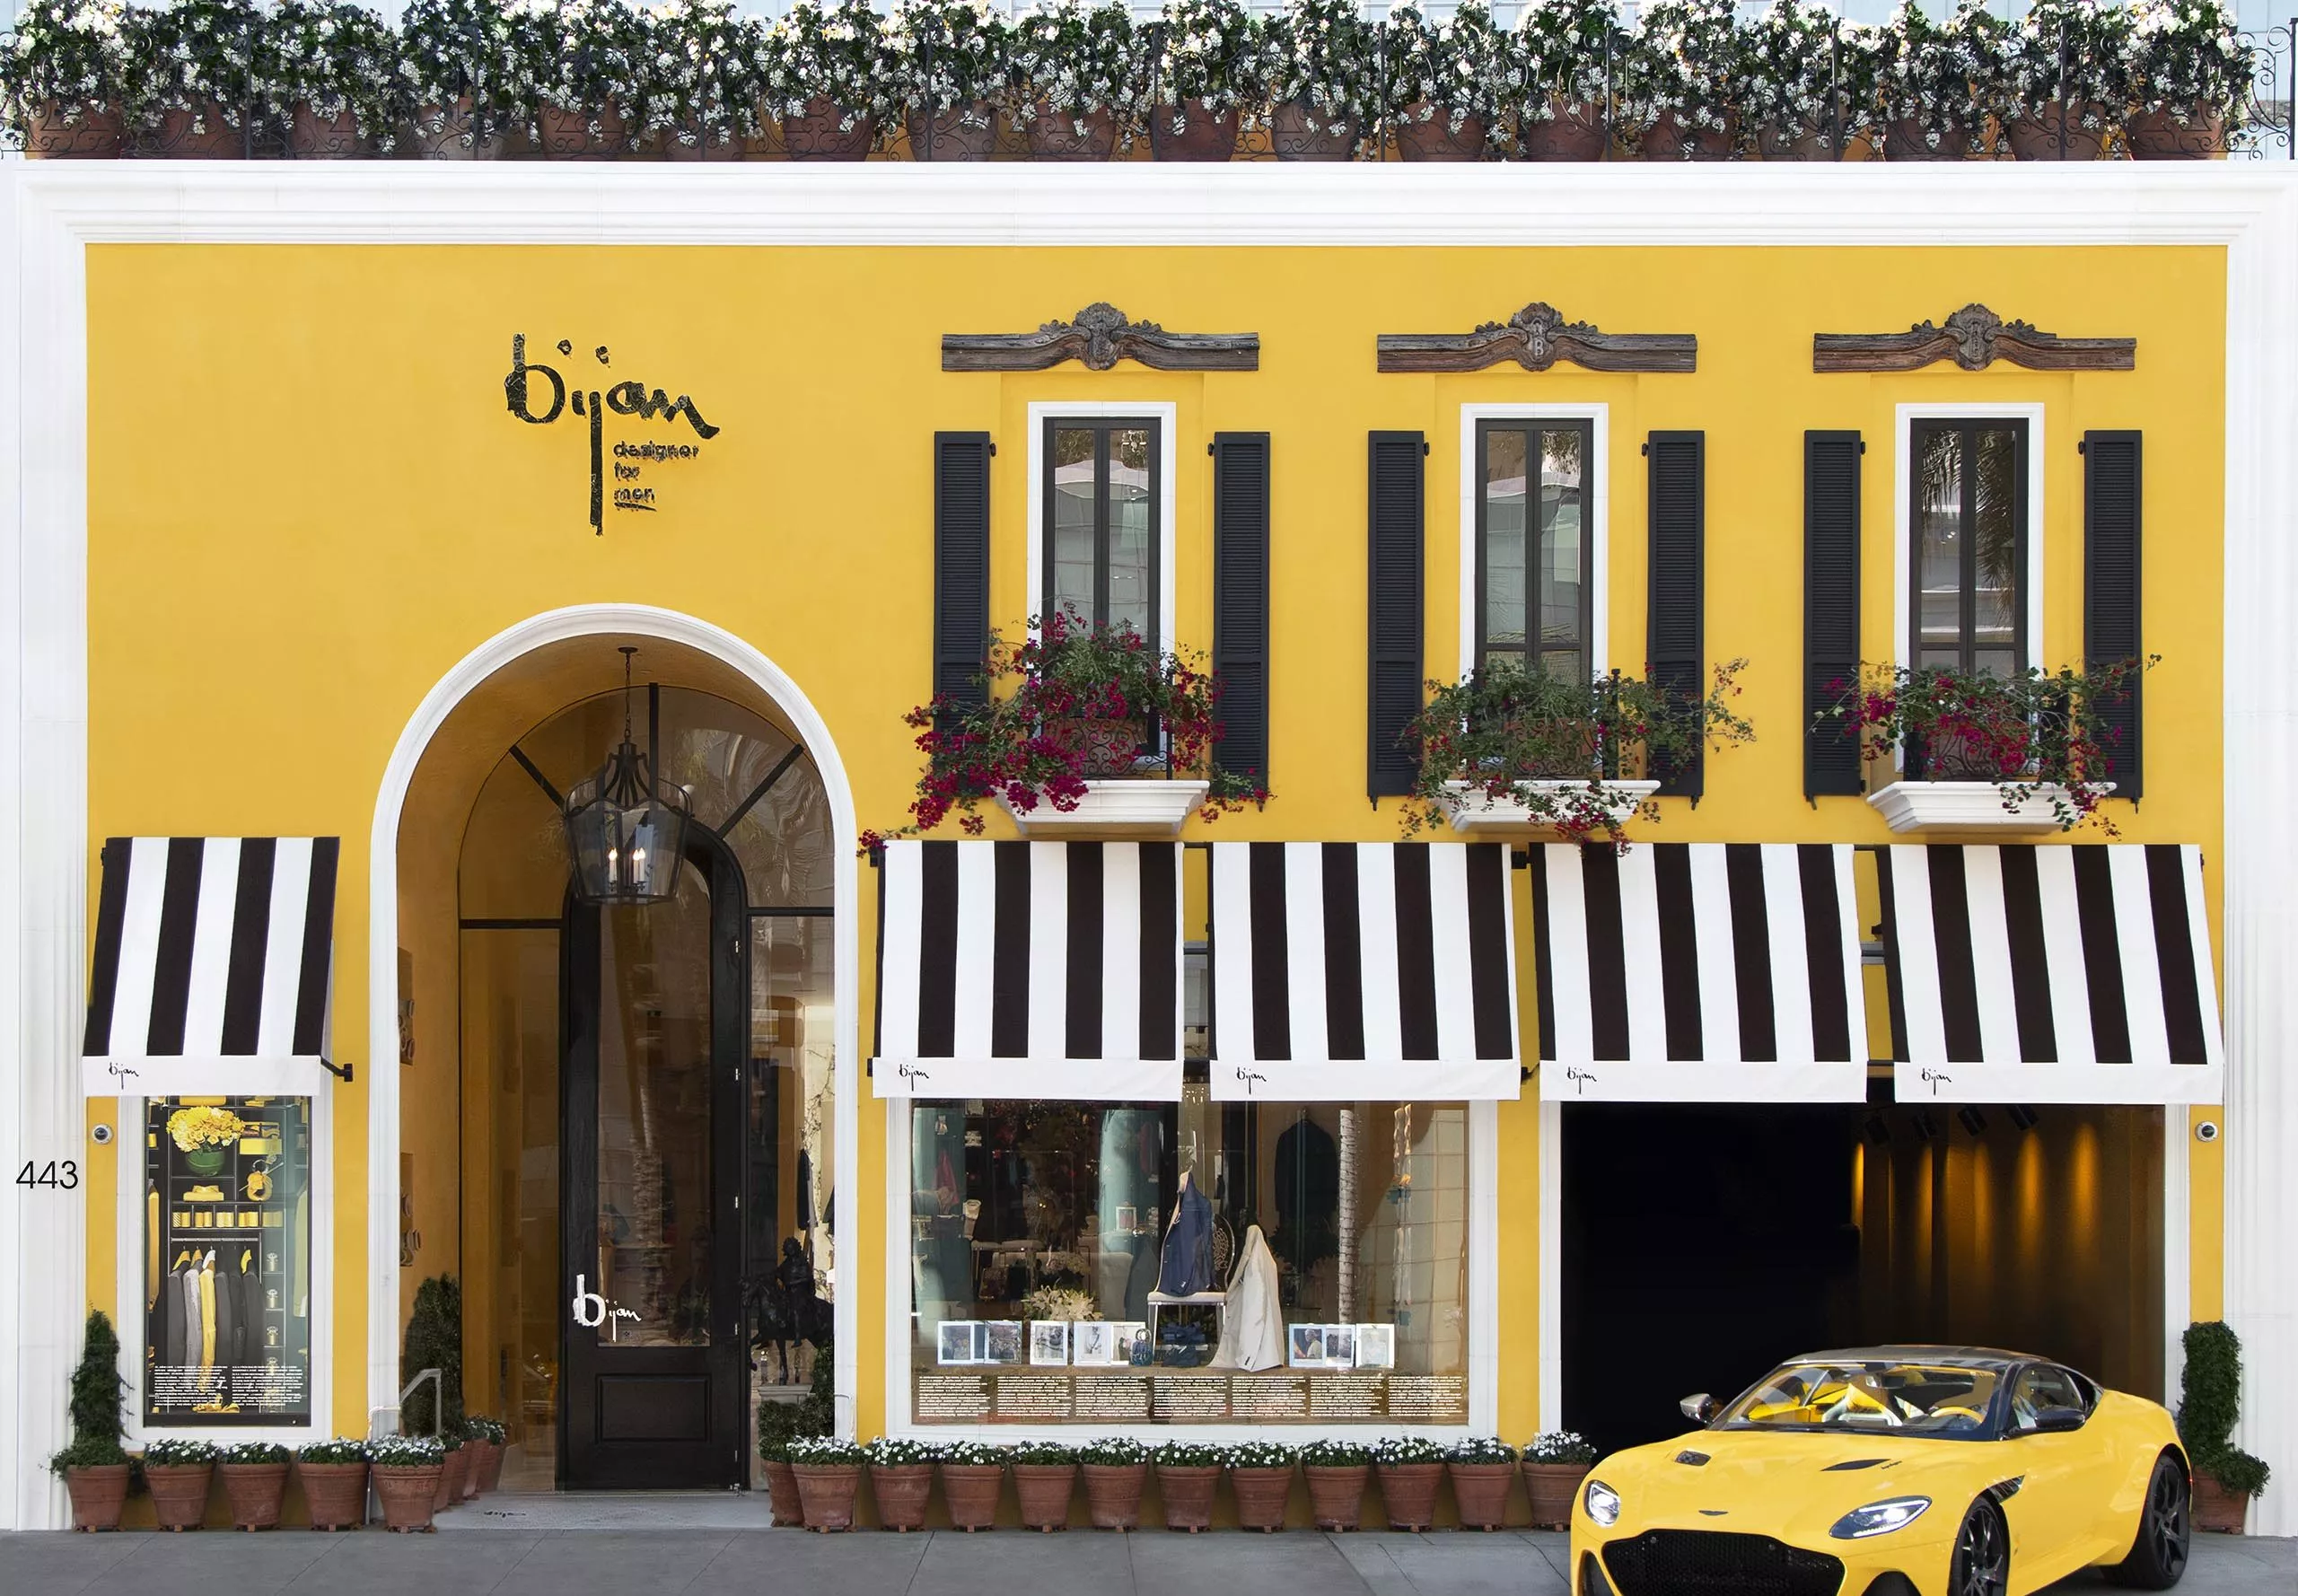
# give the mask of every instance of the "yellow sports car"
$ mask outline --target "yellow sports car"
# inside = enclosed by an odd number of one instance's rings
[[[1887,1346],[1814,1354],[1785,1364],[1722,1407],[1706,1394],[1684,1399],[1684,1414],[1706,1426],[1680,1439],[1606,1456],[1584,1481],[1570,1524],[1574,1596],[2019,1596],[2099,1564],[2120,1584],[2166,1590],[2183,1575],[2190,1542],[2188,1462],[2167,1411],[2152,1401],[2107,1390],[2060,1364],[2018,1354],[1968,1347]]]

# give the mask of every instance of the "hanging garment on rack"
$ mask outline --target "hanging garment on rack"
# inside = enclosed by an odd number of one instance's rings
[[[195,1253],[180,1274],[180,1298],[182,1330],[178,1364],[195,1367],[200,1362],[203,1319],[199,1282],[199,1258]]]
[[[215,1329],[213,1362],[227,1370],[239,1361],[239,1299],[227,1258],[218,1262],[214,1275]]]
[[[184,1354],[184,1309],[185,1271],[180,1267],[167,1274],[157,1311],[160,1331],[154,1358],[162,1365],[174,1366],[182,1364]]]
[[[255,1258],[251,1250],[242,1252],[238,1265],[232,1272],[232,1283],[234,1290],[238,1333],[236,1341],[234,1363],[254,1366],[263,1362],[264,1320],[259,1274],[254,1268]]]
[[[161,1203],[157,1185],[147,1182],[145,1223],[146,1246],[146,1309],[156,1308],[162,1296],[163,1281],[161,1271],[162,1238],[160,1223]]]
[[[1228,1278],[1221,1337],[1214,1361],[1215,1366],[1256,1371],[1282,1365],[1285,1353],[1285,1329],[1279,1296],[1280,1278],[1276,1260],[1259,1225],[1249,1226],[1234,1272]]]
[[[211,1253],[200,1269],[197,1293],[199,1301],[200,1335],[198,1364],[204,1371],[215,1365],[217,1336],[215,1283]]]
[[[1272,1248],[1302,1275],[1337,1252],[1340,1179],[1338,1151],[1332,1136],[1305,1117],[1279,1135],[1274,1157],[1277,1234]]]
[[[1210,1289],[1213,1282],[1211,1203],[1197,1188],[1190,1174],[1185,1173],[1181,1178],[1159,1267],[1157,1290],[1171,1296],[1188,1296]]]

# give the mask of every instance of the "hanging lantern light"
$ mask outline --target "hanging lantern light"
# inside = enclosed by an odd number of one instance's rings
[[[665,901],[675,895],[682,864],[684,838],[690,814],[684,789],[659,785],[655,759],[640,753],[633,741],[630,704],[633,646],[620,649],[625,660],[625,726],[621,741],[593,776],[575,785],[566,800],[564,820],[574,861],[577,894],[586,901],[614,906]],[[657,732],[650,715],[650,750]]]

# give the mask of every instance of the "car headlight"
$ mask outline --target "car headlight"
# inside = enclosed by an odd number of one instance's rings
[[[1585,1509],[1592,1521],[1600,1527],[1610,1527],[1618,1521],[1621,1508],[1621,1500],[1618,1493],[1600,1480],[1591,1478],[1584,1488],[1583,1498]]]
[[[1931,1504],[1931,1499],[1924,1496],[1904,1496],[1874,1503],[1855,1509],[1841,1517],[1830,1529],[1830,1536],[1837,1539],[1864,1539],[1890,1533],[1906,1526],[1922,1514]]]

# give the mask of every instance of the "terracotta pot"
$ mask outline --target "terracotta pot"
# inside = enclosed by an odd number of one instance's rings
[[[223,1464],[219,1469],[224,1480],[233,1527],[245,1531],[276,1528],[279,1521],[289,1467],[285,1461],[268,1464]]]
[[[65,1478],[71,1504],[75,1530],[90,1531],[118,1530],[130,1482],[131,1465],[122,1464],[67,1468]]]
[[[490,1493],[498,1489],[507,1445],[505,1442],[489,1441],[484,1453],[484,1465],[479,1488],[482,1493]]]
[[[1762,159],[1768,162],[1837,162],[1867,159],[1873,149],[1864,136],[1855,129],[1846,129],[1839,155],[1824,130],[1802,131],[1791,135],[1775,124],[1766,123],[1758,128],[1757,144]]]
[[[1025,128],[1031,159],[1048,161],[1109,161],[1113,157],[1117,140],[1115,115],[1106,108],[1078,117],[1040,103]]]
[[[1472,162],[1483,159],[1487,146],[1487,130],[1482,119],[1472,116],[1463,116],[1457,134],[1452,129],[1449,111],[1425,101],[1408,105],[1393,127],[1400,156],[1406,162]]]
[[[915,109],[908,113],[905,125],[912,159],[934,161],[986,161],[992,157],[996,139],[996,111],[987,101],[937,111],[929,118]]]
[[[676,132],[667,131],[656,136],[651,153],[671,162],[722,162],[762,158],[764,141],[738,136],[723,139],[690,130],[691,139],[681,139]]]
[[[1217,113],[1207,109],[1200,99],[1186,98],[1176,103],[1162,103],[1152,106],[1148,117],[1153,157],[1161,162],[1227,162],[1232,157],[1237,140],[1239,118],[1235,109]]]
[[[364,1522],[369,1466],[365,1461],[338,1464],[297,1462],[295,1471],[303,1489],[313,1530],[356,1529]]]
[[[446,1452],[434,1503],[434,1512],[443,1512],[461,1501],[462,1487],[469,1462],[467,1446]]]
[[[171,1530],[196,1530],[203,1526],[215,1470],[215,1464],[153,1465],[146,1463],[145,1475],[159,1528]]]
[[[374,153],[374,140],[361,131],[355,115],[347,110],[334,118],[323,118],[305,103],[298,102],[293,109],[286,131],[286,154],[293,159],[356,159],[371,157]]]
[[[1574,1503],[1591,1466],[1581,1464],[1543,1464],[1526,1461],[1522,1467],[1531,1506],[1533,1528],[1554,1530],[1568,1529]]]
[[[1643,135],[1640,147],[1644,160],[1654,162],[1689,161],[1726,161],[1732,158],[1737,145],[1736,118],[1728,113],[1724,128],[1690,127],[1681,122],[1672,111],[1657,112],[1651,127]]]
[[[593,114],[590,110],[572,111],[544,104],[537,114],[540,153],[548,160],[612,160],[629,153],[627,123],[619,106],[610,100]]]
[[[2250,1497],[2229,1490],[2204,1469],[2192,1470],[2192,1506],[2195,1528],[2202,1530],[2239,1535],[2244,1532]]]
[[[163,111],[157,127],[139,146],[137,153],[161,158],[187,159],[242,159],[248,153],[248,138],[238,120],[228,118],[221,105],[209,104],[197,111],[177,109]]]
[[[1290,1466],[1269,1468],[1250,1468],[1232,1469],[1231,1478],[1238,1509],[1240,1528],[1271,1532],[1285,1529],[1294,1469]]]
[[[1170,1530],[1200,1531],[1208,1529],[1221,1471],[1218,1466],[1169,1467],[1161,1463],[1157,1469],[1165,1526]]]
[[[801,1527],[805,1522],[797,1479],[792,1466],[785,1461],[768,1460],[763,1463],[768,1488],[772,1526],[776,1527]]]
[[[492,1444],[484,1441],[467,1440],[460,1452],[466,1459],[459,1500],[470,1501],[480,1494],[487,1455]]]
[[[2066,106],[2057,101],[2048,102],[2036,116],[2013,118],[2007,131],[2013,158],[2022,161],[2091,161],[2103,158],[2106,136],[2112,124],[2104,108],[2086,103],[2075,107],[2075,114],[2070,117]],[[2064,144],[2059,134],[2064,127]]]
[[[1352,1531],[1361,1528],[1362,1501],[1370,1469],[1367,1464],[1340,1467],[1305,1466],[1313,1517],[1318,1530]]]
[[[842,1532],[851,1530],[863,1469],[857,1465],[793,1465],[807,1530],[820,1532]]]
[[[1339,130],[1335,132],[1335,119],[1324,117],[1307,105],[1290,101],[1274,106],[1269,127],[1272,151],[1282,161],[1332,162],[1354,160],[1362,127],[1354,118],[1338,118]]]
[[[396,1532],[421,1532],[432,1530],[436,1502],[445,1472],[444,1463],[410,1466],[373,1466],[372,1472],[376,1493],[382,1504],[387,1530]]]
[[[1969,159],[1972,152],[1972,138],[1968,129],[1952,125],[1939,131],[1936,145],[1933,144],[1922,118],[1902,118],[1886,122],[1883,132],[1883,153],[1888,162],[1918,162],[1959,161]]]
[[[1468,1463],[1454,1461],[1447,1465],[1462,1529],[1497,1530],[1505,1526],[1508,1498],[1516,1467],[1513,1462]]]
[[[2132,115],[2125,124],[2125,145],[2134,160],[2192,160],[2223,156],[2227,151],[2223,118],[2218,113],[2197,109],[2183,115],[2162,108]]]
[[[1379,1472],[1386,1515],[1390,1530],[1418,1530],[1433,1528],[1436,1494],[1445,1468],[1441,1461],[1380,1465]]]
[[[1076,1466],[1073,1464],[1015,1464],[1012,1466],[1023,1527],[1047,1532],[1066,1530]]]
[[[434,105],[419,108],[403,130],[402,143],[415,158],[433,160],[471,160],[500,158],[504,152],[504,139],[498,135],[484,135],[477,125],[472,101],[468,96],[447,107]]]
[[[939,1465],[943,1497],[953,1528],[970,1532],[994,1529],[1004,1471],[1002,1465]]]
[[[1518,152],[1524,159],[1540,162],[1591,162],[1603,159],[1609,141],[1603,107],[1551,95],[1548,101],[1549,116],[1546,118],[1519,117],[1516,127]]]
[[[791,160],[861,161],[866,159],[875,140],[875,119],[867,114],[849,118],[847,111],[826,96],[815,95],[808,101],[802,114],[783,118],[782,127],[785,157]]]
[[[916,1464],[888,1467],[873,1467],[870,1472],[873,1490],[882,1530],[900,1531],[922,1530],[925,1527],[933,1475],[932,1464]]]
[[[1090,1521],[1093,1528],[1127,1531],[1138,1529],[1141,1500],[1149,1469],[1146,1462],[1128,1465],[1084,1465],[1083,1469],[1086,1486]]]
[[[58,107],[50,102],[35,110],[24,135],[24,154],[29,158],[66,158],[83,159],[118,158],[126,152],[127,137],[124,118],[117,110],[83,109],[69,121]]]

